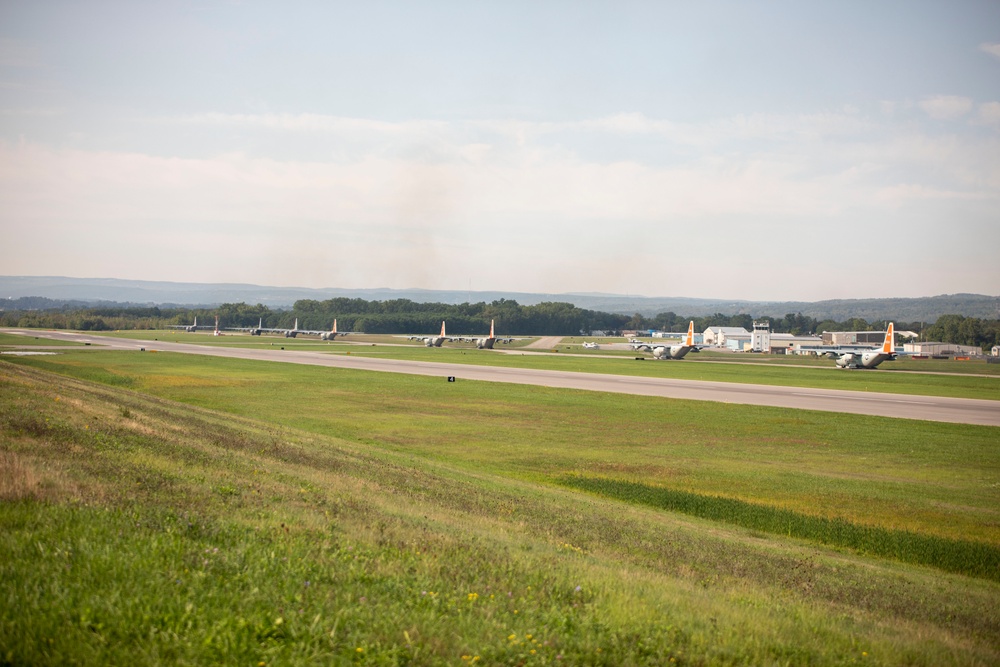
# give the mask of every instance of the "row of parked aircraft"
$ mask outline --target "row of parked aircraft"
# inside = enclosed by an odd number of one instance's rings
[[[288,338],[294,338],[300,335],[318,336],[322,340],[332,341],[338,336],[345,336],[353,332],[339,332],[336,318],[330,331],[320,330],[300,329],[296,318],[293,327],[289,329],[277,327],[263,327],[262,317],[256,327],[231,327],[224,330],[248,333],[253,336],[259,336],[263,334],[278,334]],[[480,337],[448,337],[446,333],[446,325],[443,320],[440,335],[422,336],[409,336],[409,340],[422,340],[427,347],[441,347],[445,341],[475,342],[477,349],[493,349],[494,344],[498,341],[508,343],[514,340],[513,338],[497,338],[495,334],[495,323],[491,319],[490,332],[488,336]],[[170,328],[182,329],[187,332],[195,332],[200,329],[213,329],[208,325],[198,325],[196,316],[192,325],[170,325]],[[223,335],[218,325],[218,315],[216,319],[214,329],[216,335]]]
[[[827,348],[822,351],[823,355],[835,361],[837,367],[848,369],[874,369],[884,361],[895,360],[897,355],[894,346],[894,324],[890,322],[882,345],[877,347],[859,346],[836,346]],[[694,344],[694,322],[690,321],[686,335],[681,342],[673,345],[652,343],[636,340],[632,341],[633,350],[650,352],[654,359],[681,359],[690,352],[696,352],[706,346]]]
[[[874,369],[884,361],[897,359],[894,345],[894,324],[890,322],[882,345],[878,347],[854,346],[835,346],[822,351],[826,357],[833,359],[839,368],[852,369]],[[694,323],[692,319],[685,335],[680,343],[670,344],[649,342],[633,339],[631,343],[634,350],[648,352],[657,360],[681,360],[690,352],[697,352],[705,346],[694,343]],[[226,330],[244,332],[256,337],[265,334],[280,334],[289,338],[294,338],[301,334],[317,336],[322,340],[332,341],[338,336],[343,336],[353,332],[338,332],[336,318],[330,331],[299,329],[297,317],[292,328],[264,328],[261,319],[257,327],[230,328]],[[508,344],[513,338],[498,339],[495,335],[495,321],[491,320],[489,336],[473,338],[466,337],[449,338],[446,333],[446,324],[442,321],[440,334],[427,336],[409,336],[408,340],[420,340],[428,347],[441,347],[444,342],[474,342],[478,349],[492,349],[498,340]],[[171,327],[190,332],[213,327],[198,324],[196,316],[193,325],[171,325]],[[596,349],[597,343],[584,343],[584,347]],[[216,315],[215,335],[221,335]]]
[[[448,337],[446,333],[446,323],[442,321],[440,334],[433,336],[408,336],[408,340],[420,340],[428,347],[441,347],[444,342],[470,342],[474,343],[478,349],[493,349],[496,342],[509,343],[516,339],[511,337],[497,338],[495,334],[495,327],[494,320],[491,320],[489,335],[484,337]]]
[[[262,317],[257,327],[230,327],[223,330],[228,331],[235,331],[247,333],[254,336],[259,336],[264,333],[273,334],[280,334],[289,338],[296,338],[299,334],[306,335],[317,335],[323,340],[333,340],[339,335],[347,335],[348,332],[338,332],[335,318],[332,329],[328,331],[299,329],[297,317],[292,329],[279,328],[263,328]],[[169,328],[181,329],[187,332],[195,332],[200,329],[214,329],[208,325],[198,325],[196,316],[192,325],[170,325]],[[214,330],[215,335],[223,335],[218,323],[217,315]]]
[[[279,328],[266,328],[262,326],[262,317],[257,327],[231,328],[230,330],[248,333],[253,336],[259,336],[265,333],[270,334],[279,334],[289,338],[294,338],[300,335],[311,335],[320,337],[321,340],[327,340],[332,341],[338,336],[342,336],[353,332],[339,332],[337,328],[337,320],[334,319],[333,325],[330,331],[320,330],[316,330],[300,329],[298,325],[298,319],[296,318],[292,329]]]

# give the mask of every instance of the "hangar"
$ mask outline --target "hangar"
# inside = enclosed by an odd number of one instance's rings
[[[719,347],[727,347],[727,339],[743,339],[750,340],[751,334],[744,327],[708,327],[703,333],[704,344]]]
[[[935,342],[904,343],[903,348],[905,352],[915,355],[940,356],[982,356],[983,352],[981,348],[974,346],[960,345],[952,343]]]
[[[826,331],[822,332],[822,341],[823,345],[841,345],[845,346],[854,345],[868,345],[873,347],[881,345],[884,340],[886,332],[884,329],[880,331]],[[901,339],[914,339],[920,336],[917,332],[896,330],[895,335]]]

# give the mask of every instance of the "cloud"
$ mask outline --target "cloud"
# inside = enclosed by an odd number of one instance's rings
[[[555,225],[576,221],[625,220],[646,224],[682,218],[693,220],[721,216],[830,216],[846,209],[927,196],[908,185],[888,197],[878,194],[901,183],[932,187],[941,192],[971,192],[994,187],[1000,171],[992,143],[922,135],[911,128],[901,132],[852,112],[792,116],[764,115],[739,116],[697,124],[679,124],[631,113],[568,123],[414,121],[395,123],[312,114],[205,114],[180,118],[176,122],[220,127],[260,127],[312,137],[330,135],[331,143],[358,142],[349,153],[321,159],[278,159],[235,152],[187,158],[116,152],[56,151],[37,144],[0,144],[1,204],[12,206],[34,191],[37,207],[24,207],[24,215],[35,215],[69,201],[74,203],[54,216],[124,221],[156,217],[200,223],[236,221],[261,225],[322,223],[345,228],[359,224],[409,233],[417,224],[452,230],[455,223],[477,235],[497,222],[529,229],[544,218]],[[983,122],[995,122],[1000,114],[1000,102],[978,107]],[[635,135],[645,150],[630,155],[617,150],[623,140]],[[941,109],[965,108],[966,98],[934,98]],[[609,148],[605,152],[591,148],[595,137]],[[941,163],[959,165],[942,176]]]
[[[494,140],[512,140],[515,145],[526,146],[542,137],[563,136],[649,137],[687,146],[709,147],[735,140],[778,140],[801,141],[803,137],[846,136],[871,129],[873,125],[850,106],[839,112],[793,115],[749,114],[711,120],[701,123],[680,123],[664,119],[653,119],[641,113],[623,113],[599,118],[557,122],[535,122],[515,120],[479,120],[451,122],[424,120],[393,122],[318,114],[239,114],[205,113],[172,118],[161,118],[158,122],[240,129],[263,129],[278,132],[307,133],[330,136],[352,141],[421,143],[431,141],[488,145]]]
[[[7,67],[34,68],[42,65],[41,51],[35,44],[23,40],[0,38],[0,66]]]
[[[428,121],[410,121],[394,123],[382,121],[310,113],[296,114],[241,114],[203,113],[166,120],[183,124],[196,124],[302,132],[318,132],[338,134],[346,134],[360,132],[372,134],[398,135],[403,133],[419,131],[425,132],[444,126],[442,122]]]
[[[984,43],[979,46],[980,50],[990,54],[1000,59],[1000,43]]]
[[[847,107],[840,112],[791,115],[743,114],[696,123],[685,123],[651,118],[641,113],[624,113],[598,118],[575,121],[538,123],[495,121],[476,123],[478,127],[487,128],[501,135],[516,136],[520,139],[562,135],[605,136],[611,139],[619,137],[645,137],[669,142],[678,146],[695,147],[711,150],[732,141],[800,141],[805,137],[842,136],[869,130],[872,124],[859,116],[856,109]]]
[[[948,120],[958,118],[968,113],[973,108],[973,103],[971,99],[959,96],[951,96],[944,95],[926,98],[919,103],[920,108],[932,118],[939,120]]]
[[[0,116],[15,117],[44,118],[50,118],[59,116],[65,114],[65,109],[59,108],[0,108]]]
[[[876,193],[876,198],[894,207],[920,200],[952,200],[973,201],[987,199],[995,199],[995,197],[988,197],[981,194],[939,189],[922,185],[910,184],[900,184],[881,189]]]
[[[829,230],[899,216],[942,214],[965,221],[1000,201],[1000,138],[921,132],[921,125],[852,110],[800,115],[744,115],[686,124],[632,113],[560,123],[495,120],[391,122],[313,114],[205,114],[158,120],[168,145],[177,124],[187,135],[197,125],[217,139],[221,151],[264,133],[273,144],[322,144],[327,150],[282,155],[194,150],[187,158],[128,152],[56,149],[33,142],[0,142],[0,227],[12,230],[12,243],[0,248],[0,265],[15,267],[22,257],[43,258],[31,271],[53,271],[85,257],[93,264],[120,266],[138,253],[127,248],[158,248],[163,256],[219,273],[198,278],[287,283],[291,265],[304,284],[388,285],[451,288],[490,265],[490,275],[516,276],[523,289],[559,284],[570,276],[593,276],[593,266],[628,266],[633,257],[651,270],[666,264],[696,272],[718,242],[734,257],[772,255],[772,239],[822,242]],[[714,244],[670,244],[670,228],[710,233]],[[1000,115],[1000,102],[976,106],[977,118],[990,123]],[[150,275],[137,259],[127,274]]]
[[[985,124],[994,125],[1000,125],[1000,102],[987,102],[979,105],[979,121]]]

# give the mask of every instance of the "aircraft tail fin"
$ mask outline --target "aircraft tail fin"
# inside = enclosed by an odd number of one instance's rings
[[[885,339],[882,346],[882,354],[892,354],[894,351],[894,325],[891,321],[888,326]]]
[[[336,317],[333,323],[332,333],[337,333],[337,322]]]
[[[445,330],[445,321],[442,321],[442,325],[440,335],[443,339],[446,335]]]
[[[689,322],[689,326],[685,343],[686,346],[693,347],[694,345],[694,324],[693,320]]]
[[[293,326],[293,330],[296,331],[298,330],[298,319],[296,318]]]
[[[494,320],[491,320],[490,338],[495,338]]]

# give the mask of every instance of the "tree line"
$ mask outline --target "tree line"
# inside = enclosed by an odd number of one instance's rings
[[[576,336],[601,331],[613,336],[628,330],[686,331],[689,321],[694,320],[696,332],[712,326],[741,327],[751,331],[755,317],[747,314],[689,317],[666,311],[650,318],[637,313],[631,316],[584,309],[565,302],[545,302],[529,306],[513,300],[456,304],[420,303],[405,299],[375,301],[341,297],[327,300],[299,300],[288,310],[274,310],[261,304],[227,303],[215,308],[201,308],[113,305],[82,307],[74,303],[45,308],[9,308],[0,312],[0,325],[7,327],[47,328],[92,331],[110,330],[161,329],[174,325],[189,325],[197,317],[200,325],[212,325],[217,315],[221,327],[251,327],[260,324],[269,328],[292,328],[296,320],[302,329],[327,330],[337,318],[339,330],[376,334],[429,334],[438,332],[442,321],[446,321],[449,333],[456,335],[482,335],[489,331],[490,321],[494,320],[499,335],[518,334]],[[993,345],[1000,345],[1000,321],[944,314],[933,324],[896,322],[897,330],[913,330],[921,333],[920,339],[978,346],[988,351]],[[887,321],[852,318],[844,321],[820,320],[797,313],[790,313],[781,318],[769,317],[771,331],[800,335],[828,331],[860,331],[885,330]]]

